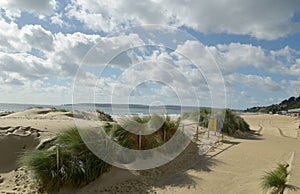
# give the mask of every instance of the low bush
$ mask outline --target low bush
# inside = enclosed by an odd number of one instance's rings
[[[25,166],[33,172],[34,176],[37,181],[42,192],[47,191],[58,191],[60,187],[64,185],[74,187],[80,187],[94,180],[102,174],[110,170],[111,166],[100,159],[90,151],[82,139],[77,128],[71,128],[58,135],[56,139],[51,144],[48,149],[33,150],[25,152],[20,158],[19,161],[20,165]],[[57,169],[57,158],[55,146],[57,143],[60,147],[59,162],[59,169]],[[89,134],[89,135],[97,137],[97,134]],[[90,131],[87,133],[95,133],[97,132]]]

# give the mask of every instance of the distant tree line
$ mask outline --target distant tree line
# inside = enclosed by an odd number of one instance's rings
[[[247,112],[258,112],[267,113],[271,112],[274,114],[280,111],[286,111],[290,109],[300,108],[300,94],[299,97],[291,97],[288,99],[283,100],[281,103],[277,104],[273,104],[268,106],[264,106],[248,108],[244,111]]]

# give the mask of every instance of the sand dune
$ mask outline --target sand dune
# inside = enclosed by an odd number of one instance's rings
[[[8,130],[12,131],[5,135],[0,136],[0,155],[2,156],[0,159],[0,173],[7,172],[12,171],[10,170],[15,170],[17,167],[16,161],[20,153],[21,153],[28,149],[32,149],[36,147],[39,143],[39,136],[38,132],[30,132],[26,131],[20,127],[18,128],[9,128]]]
[[[300,144],[298,136],[299,130],[299,119],[278,115],[245,115],[244,117],[251,127],[258,134],[241,138],[234,138],[226,137],[222,143],[218,143],[207,155],[199,155],[198,145],[202,142],[195,142],[190,144],[187,149],[174,160],[158,168],[142,171],[131,171],[115,168],[93,182],[82,188],[78,189],[63,188],[59,193],[213,193],[262,193],[260,186],[260,179],[264,172],[274,167],[279,162],[291,163],[291,173],[288,181],[296,186],[300,187],[299,177],[300,161]],[[26,169],[17,167],[16,162],[19,153],[26,149],[32,149],[42,141],[54,136],[63,129],[71,126],[75,126],[75,122],[67,113],[51,112],[47,109],[35,109],[0,117],[0,153],[2,157],[0,159],[0,193],[37,193],[37,188]],[[85,124],[94,125],[93,122],[85,121]]]

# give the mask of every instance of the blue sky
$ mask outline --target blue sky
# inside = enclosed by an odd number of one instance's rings
[[[184,3],[180,0],[150,0],[138,2],[132,0],[124,1],[113,1],[75,0],[61,1],[51,0],[29,1],[14,0],[0,2],[0,103],[57,104],[80,102],[161,104],[174,104],[225,107],[244,109],[248,107],[266,105],[277,103],[286,98],[300,95],[300,2],[296,0],[268,0],[264,1],[254,0],[199,1],[193,0]]]

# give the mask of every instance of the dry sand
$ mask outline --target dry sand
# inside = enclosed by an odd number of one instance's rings
[[[256,130],[259,135],[250,136],[246,138],[232,138],[226,137],[224,142],[217,145],[206,155],[198,156],[198,142],[191,143],[185,151],[173,161],[158,168],[142,171],[131,171],[120,169],[114,167],[112,170],[88,185],[80,189],[73,190],[64,187],[59,193],[213,193],[262,193],[259,183],[264,171],[271,169],[279,162],[291,163],[291,172],[289,178],[289,182],[294,185],[300,187],[300,144],[298,136],[299,119],[292,118],[287,116],[273,115],[250,115],[243,116],[250,125],[252,130]],[[54,136],[62,130],[75,125],[74,120],[66,113],[51,112],[47,109],[34,109],[23,112],[11,114],[0,118],[0,193],[37,193],[35,185],[33,181],[30,177],[30,173],[23,168],[17,168],[16,159],[19,153],[26,149],[31,149],[41,142]],[[300,190],[295,192],[300,193]]]

